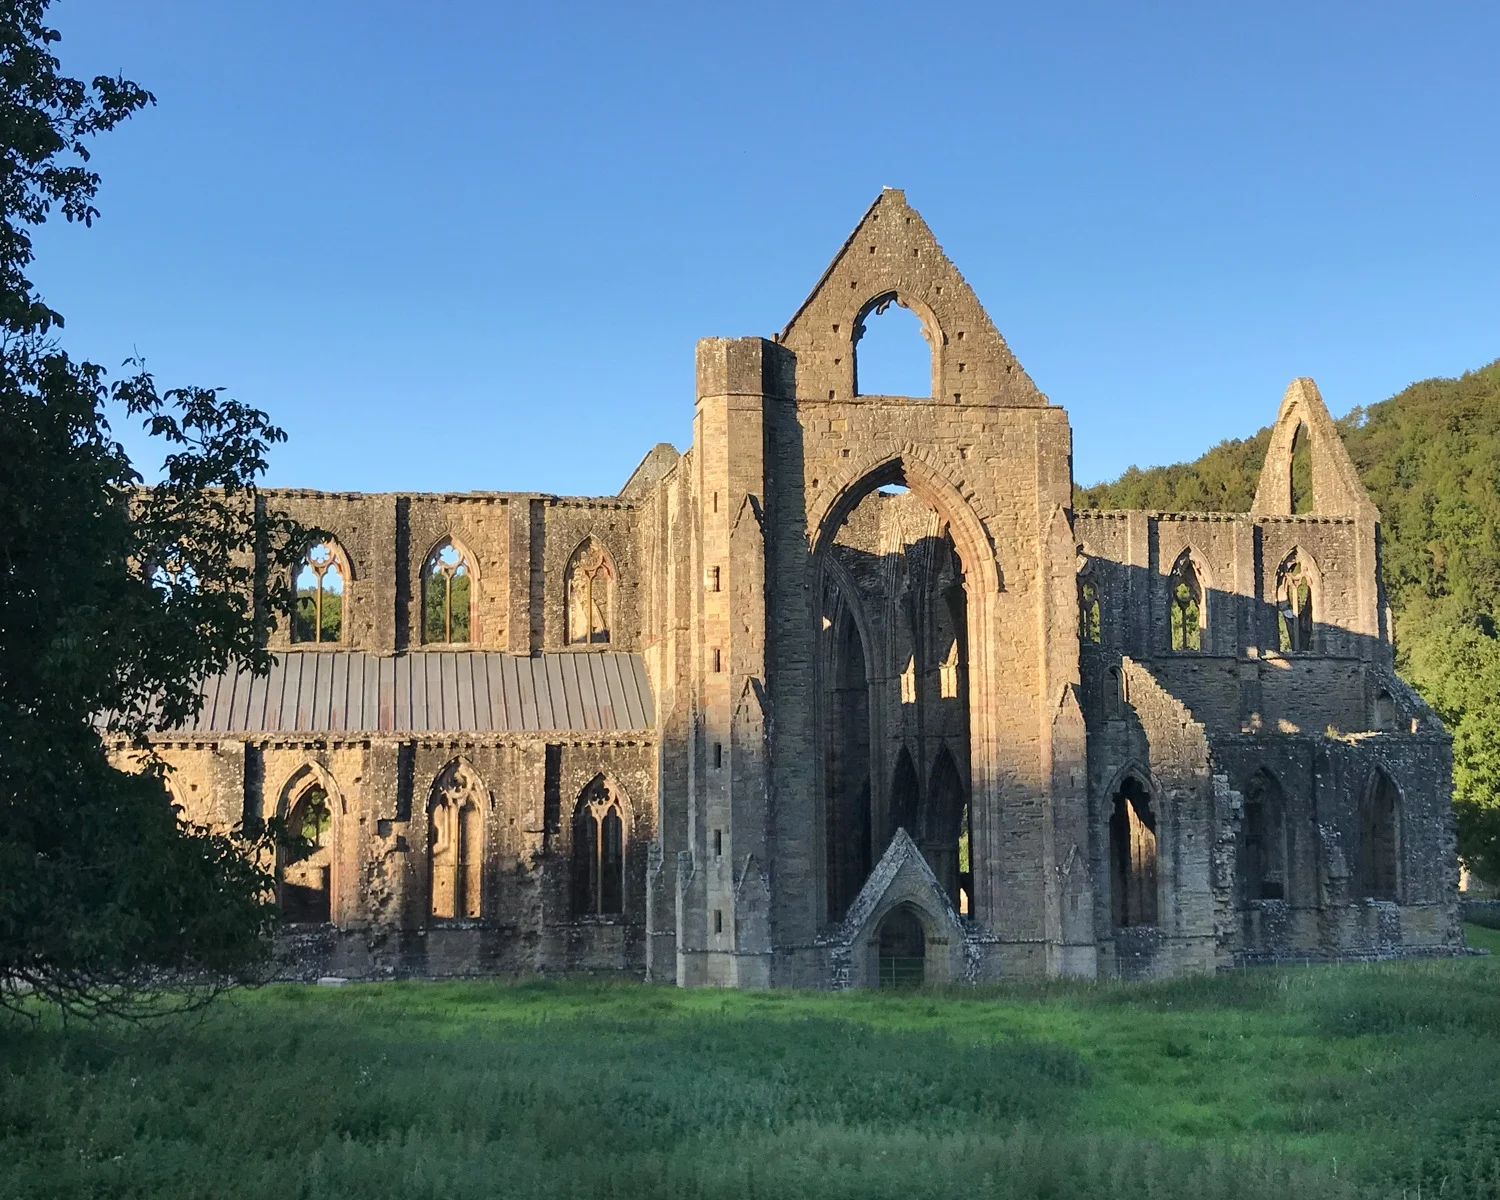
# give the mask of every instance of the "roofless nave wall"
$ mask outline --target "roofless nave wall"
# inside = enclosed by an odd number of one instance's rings
[[[308,970],[345,973],[616,972],[691,985],[828,987],[1040,975],[1172,974],[1280,958],[1378,957],[1459,949],[1449,736],[1395,673],[1379,575],[1380,525],[1312,381],[1294,381],[1283,402],[1250,514],[1074,513],[1067,415],[1038,391],[902,192],[883,191],[789,323],[776,337],[700,341],[693,448],[655,447],[616,498],[266,492],[265,501],[336,535],[308,552],[296,621],[277,633],[278,665],[269,679],[211,679],[199,722],[167,739],[178,799],[193,818],[223,824],[281,813],[315,839],[315,851],[277,864],[283,904]],[[860,395],[855,354],[867,319],[893,302],[917,315],[932,353],[930,396]],[[1311,456],[1311,496],[1297,495],[1292,463]]]

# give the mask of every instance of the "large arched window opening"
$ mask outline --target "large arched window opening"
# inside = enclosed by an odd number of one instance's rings
[[[320,541],[309,546],[295,577],[295,596],[290,635],[293,643],[339,643],[344,639],[345,621],[344,603],[349,572],[347,558],[333,541]]]
[[[974,626],[984,627],[989,595],[1000,586],[988,540],[969,509],[919,462],[909,478],[907,463],[894,458],[840,486],[818,524],[813,563],[822,602],[816,610],[819,764],[826,854],[820,858],[829,920],[841,919],[900,826],[922,848],[957,904],[983,919],[985,896],[959,884],[958,875],[982,876],[986,806],[970,799],[971,694],[985,695],[986,677],[971,678]],[[948,748],[959,781],[935,809],[928,792],[939,746]],[[972,816],[979,834],[968,840]]]
[[[572,881],[574,916],[609,916],[623,914],[624,898],[625,824],[621,802],[603,777],[596,777],[581,794],[575,809],[572,827]]]
[[[1109,822],[1109,850],[1113,925],[1118,928],[1156,925],[1158,918],[1157,820],[1149,792],[1134,776],[1126,778],[1113,797]]]
[[[1190,550],[1184,550],[1176,559],[1168,581],[1170,644],[1174,651],[1199,651],[1203,649],[1207,624],[1207,616],[1204,591],[1201,575]]]
[[[1276,583],[1276,606],[1279,649],[1284,652],[1306,652],[1315,649],[1314,599],[1309,570],[1305,567],[1298,552],[1292,551],[1278,569]]]
[[[286,836],[278,848],[277,892],[284,919],[292,923],[325,923],[331,920],[333,880],[333,802],[322,778],[313,768],[304,768],[288,785],[284,791],[279,813]]]
[[[615,572],[609,557],[601,544],[590,536],[576,548],[568,563],[565,574],[565,642],[570,645],[607,644],[611,641],[615,587]]]
[[[1288,895],[1285,797],[1282,789],[1267,771],[1259,771],[1252,777],[1244,792],[1244,813],[1239,851],[1239,873],[1245,901],[1288,900]]]
[[[460,759],[447,765],[434,782],[429,803],[429,913],[434,919],[479,918],[483,910],[483,876],[485,791],[472,767]]]
[[[472,640],[474,575],[471,558],[465,550],[448,537],[434,547],[427,559],[423,571],[423,642],[430,644],[467,644]]]
[[[853,327],[851,351],[854,357],[855,395],[884,395],[928,398],[934,394],[934,355],[929,332],[921,319],[894,293],[888,293],[872,301],[863,311]]]
[[[1399,901],[1400,824],[1400,796],[1395,784],[1383,769],[1376,768],[1367,786],[1360,809],[1359,839],[1355,877],[1356,898],[1392,901]]]

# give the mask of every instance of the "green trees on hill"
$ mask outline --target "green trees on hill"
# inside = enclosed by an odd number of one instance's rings
[[[1344,442],[1383,519],[1383,574],[1395,618],[1398,667],[1448,723],[1455,737],[1455,800],[1459,821],[1460,853],[1471,870],[1487,880],[1500,881],[1500,584],[1500,362],[1456,378],[1425,380],[1382,402],[1355,410],[1338,422]],[[1144,470],[1131,467],[1116,481],[1076,490],[1079,508],[1141,508],[1171,511],[1248,511],[1269,439],[1268,427],[1248,439],[1224,441],[1194,462]]]

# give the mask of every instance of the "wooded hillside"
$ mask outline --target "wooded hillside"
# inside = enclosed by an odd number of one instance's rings
[[[1444,717],[1455,736],[1455,803],[1459,814],[1460,852],[1470,869],[1490,881],[1500,881],[1500,560],[1500,364],[1499,360],[1459,378],[1425,380],[1382,402],[1355,410],[1337,422],[1347,447],[1382,516],[1384,579],[1395,615],[1398,669]],[[1269,426],[1246,439],[1223,441],[1194,462],[1142,470],[1132,466],[1118,480],[1076,490],[1077,508],[1140,508],[1167,511],[1248,511],[1269,440]]]

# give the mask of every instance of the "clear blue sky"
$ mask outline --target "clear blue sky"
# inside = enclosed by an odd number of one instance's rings
[[[69,348],[112,366],[137,349],[164,383],[213,383],[270,412],[291,436],[275,453],[268,482],[336,489],[490,489],[612,494],[655,441],[689,442],[695,338],[770,333],[783,326],[882,184],[906,188],[1039,386],[1071,414],[1080,482],[1186,457],[1268,423],[1290,378],[1312,374],[1335,412],[1381,399],[1416,379],[1477,368],[1500,353],[1500,6],[1488,3],[990,3],[530,4],[448,0],[61,0],[52,11],[73,74],[122,71],[156,92],[159,104],[98,144],[102,219],[91,232],[58,223],[39,240],[38,283],[66,317]]]

